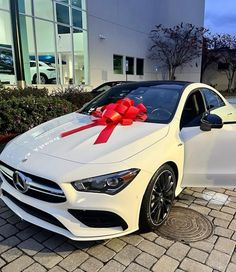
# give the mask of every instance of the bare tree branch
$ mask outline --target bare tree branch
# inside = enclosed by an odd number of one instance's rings
[[[234,89],[232,85],[236,71],[236,36],[228,34],[215,34],[206,38],[205,47],[203,51],[203,61],[202,63],[203,73],[209,65],[210,64],[214,62],[223,64],[224,68],[223,71],[226,75],[228,80],[228,87],[227,91],[229,92],[233,90]]]
[[[202,27],[197,27],[191,24],[185,23],[187,24],[181,23],[171,28],[165,27],[160,24],[156,26],[150,33],[150,38],[152,42],[152,45],[149,50],[150,54],[149,56],[150,58],[158,61],[159,66],[167,68],[169,72],[169,79],[175,79],[175,74],[176,68],[182,66],[191,62],[195,59],[201,56],[202,48],[203,35],[209,31]]]

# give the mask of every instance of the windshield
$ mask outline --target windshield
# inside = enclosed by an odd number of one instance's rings
[[[102,94],[97,97],[79,111],[80,113],[89,114],[97,108],[107,104],[115,102],[126,97],[134,100],[135,105],[142,103],[146,106],[147,110],[147,118],[146,122],[159,123],[169,123],[173,116],[177,107],[180,97],[182,93],[183,85],[171,84],[161,84],[157,85],[148,86],[132,85],[123,85],[116,87],[114,87]]]

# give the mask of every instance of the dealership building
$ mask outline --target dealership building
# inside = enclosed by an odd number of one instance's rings
[[[17,84],[25,85],[38,84],[45,85],[49,84],[53,85],[84,84],[91,86],[95,86],[106,81],[119,80],[151,80],[167,78],[166,72],[161,69],[157,61],[151,61],[148,57],[148,49],[150,45],[149,34],[154,27],[159,24],[170,26],[183,22],[190,23],[200,26],[204,25],[204,13],[205,5],[204,0],[127,0],[0,0],[0,81],[6,84]],[[182,68],[177,71],[176,78],[180,80],[200,81],[200,74],[201,60],[199,59],[187,67]]]

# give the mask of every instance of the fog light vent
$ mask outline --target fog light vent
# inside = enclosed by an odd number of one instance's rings
[[[128,228],[127,224],[121,217],[114,213],[106,211],[88,210],[79,210],[69,209],[68,212],[77,219],[85,225],[89,227],[99,228],[120,227],[124,230]]]

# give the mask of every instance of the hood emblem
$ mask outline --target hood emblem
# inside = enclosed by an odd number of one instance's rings
[[[26,193],[28,191],[29,187],[28,182],[27,183],[28,179],[24,174],[23,174],[17,171],[15,171],[13,175],[13,182],[14,186],[18,191],[22,193]]]

